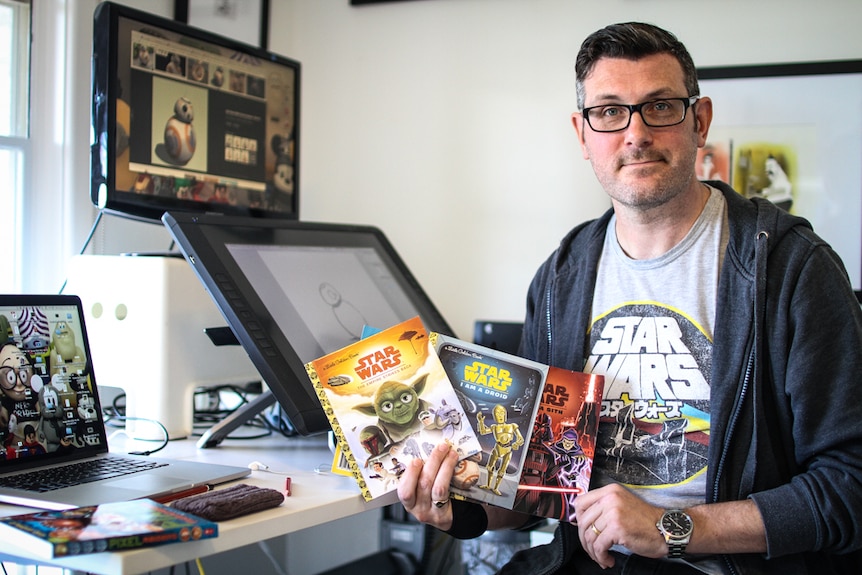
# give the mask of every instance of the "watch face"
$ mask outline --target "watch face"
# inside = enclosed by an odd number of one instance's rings
[[[661,519],[661,525],[663,530],[675,537],[684,537],[690,534],[692,527],[692,522],[690,517],[682,511],[673,510],[665,513]]]

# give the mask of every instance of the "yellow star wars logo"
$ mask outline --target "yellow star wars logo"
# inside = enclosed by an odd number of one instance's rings
[[[505,369],[501,369],[496,366],[488,364],[479,361],[475,361],[470,365],[465,366],[464,371],[464,381],[492,389],[506,392],[513,382],[510,372]]]

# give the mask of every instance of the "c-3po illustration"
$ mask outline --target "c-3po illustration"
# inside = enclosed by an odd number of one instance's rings
[[[478,431],[481,435],[493,434],[495,441],[495,445],[491,452],[486,466],[487,478],[485,485],[479,485],[483,489],[489,490],[498,495],[502,495],[499,488],[514,451],[520,448],[525,442],[517,424],[513,423],[507,423],[507,411],[504,406],[498,404],[493,409],[494,424],[487,426],[484,420],[484,412],[477,413]]]

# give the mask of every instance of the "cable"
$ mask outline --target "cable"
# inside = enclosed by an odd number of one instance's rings
[[[96,217],[88,235],[84,243],[79,252],[79,254],[84,254],[85,251],[92,239],[98,226],[101,221],[104,212],[102,210],[98,210]]]
[[[125,393],[113,397],[111,408],[103,408],[103,413],[105,417],[105,424],[113,426],[120,427],[116,422],[122,422],[124,429],[126,421],[142,421],[151,423],[159,427],[162,432],[163,438],[160,445],[152,450],[129,452],[130,455],[142,455],[147,456],[157,452],[165,448],[170,440],[169,433],[164,425],[160,422],[153,419],[129,416],[125,416],[125,406],[118,403],[120,399],[125,399]],[[130,436],[128,436],[137,441],[150,441]]]
[[[98,210],[96,217],[88,235],[83,245],[79,251],[79,255],[83,255],[88,246],[91,241],[100,222],[103,214],[103,210]],[[65,278],[60,288],[59,292],[61,295],[64,291],[67,284],[68,278]]]
[[[243,405],[249,403],[246,389],[236,385],[223,385],[219,386],[199,388],[195,390],[194,397],[194,403],[195,407],[194,416],[196,422],[210,423],[219,421]],[[239,403],[235,406],[228,409],[222,409],[223,399],[222,393],[229,392],[237,396]],[[216,405],[208,409],[197,408],[199,396],[206,396],[211,405],[213,397],[217,400]]]
[[[97,211],[96,217],[84,242],[78,253],[79,255],[83,255],[88,247],[93,238],[98,227],[105,212],[101,209]],[[61,286],[58,293],[62,294],[66,287],[69,278],[65,278]],[[169,245],[168,252],[173,252],[176,245],[175,240],[172,239]]]
[[[289,473],[284,471],[272,470],[268,465],[263,463],[259,461],[254,461],[248,464],[248,468],[254,471],[261,471],[274,474],[283,475],[289,475]]]
[[[258,545],[270,561],[275,571],[279,575],[288,575],[287,571],[279,564],[266,541],[260,541]]]
[[[202,425],[208,429],[250,402],[247,389],[239,385],[228,384],[195,389],[195,398],[203,394],[210,395],[214,393],[219,396],[219,405],[210,409],[201,409],[195,408],[194,412],[192,436],[201,437],[206,430],[201,430]],[[162,423],[154,419],[126,416],[125,393],[121,393],[113,397],[111,405],[102,408],[106,425],[124,428],[127,421],[145,421],[158,426],[162,431],[163,439],[161,445],[155,449],[132,453],[136,455],[149,455],[166,447],[170,439],[168,431]],[[231,435],[227,438],[234,440],[253,440],[268,437],[277,432],[286,437],[299,435],[286,419],[280,416],[276,425],[262,413],[258,413],[243,424],[242,428],[260,430],[259,432],[240,435]],[[234,393],[238,399],[238,404],[228,409],[222,408],[222,392]],[[247,385],[257,383],[251,381]],[[194,406],[198,403],[195,399]]]
[[[146,456],[151,455],[163,449],[168,445],[169,439],[169,434],[165,426],[160,422],[156,420],[145,418],[121,416],[114,416],[116,420],[124,422],[131,421],[143,421],[155,424],[157,426],[162,430],[163,437],[159,446],[150,450],[129,452],[130,455],[141,455]],[[136,441],[157,441],[155,440],[149,440],[135,437],[130,435],[131,438]],[[121,433],[125,433],[125,431],[120,431]]]
[[[227,385],[199,388],[195,393],[196,398],[200,395],[207,395],[210,400],[213,394],[218,395],[218,407],[209,409],[195,409],[194,420],[196,429],[204,424],[208,429],[251,402],[247,395],[260,395],[257,391],[250,393],[246,387],[259,382],[249,382],[245,388],[237,385]],[[229,436],[230,439],[248,440],[271,436],[274,432],[278,432],[287,437],[297,434],[286,422],[279,420],[279,425],[274,425],[263,413],[257,413],[242,425],[246,428],[262,429],[262,433]],[[236,395],[239,400],[238,404],[228,409],[221,409],[223,392],[229,392]],[[205,432],[194,432],[194,436],[202,436]],[[199,403],[195,401],[195,406]]]

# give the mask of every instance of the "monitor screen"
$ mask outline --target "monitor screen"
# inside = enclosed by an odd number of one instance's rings
[[[185,256],[217,304],[241,344],[296,430],[305,436],[331,429],[305,370],[305,364],[360,339],[364,326],[383,329],[419,315],[427,329],[451,335],[451,330],[380,229],[367,226],[316,223],[268,219],[194,215],[186,213],[166,213],[163,220]]]
[[[170,20],[105,1],[95,10],[93,48],[93,143],[91,153],[91,201],[107,212],[157,222],[165,211],[207,212],[256,217],[298,218],[298,169],[300,63],[276,54]]]

